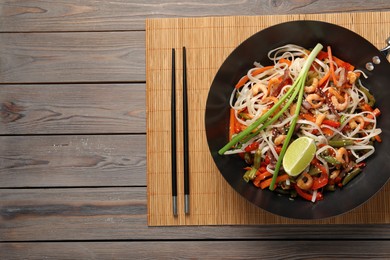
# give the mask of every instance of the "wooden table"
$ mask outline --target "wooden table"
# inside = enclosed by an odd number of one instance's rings
[[[390,225],[312,225],[147,227],[146,170],[145,49],[145,19],[153,17],[170,17],[279,14],[300,13],[376,11],[390,10],[390,2],[378,0],[284,1],[155,1],[92,1],[84,0],[50,1],[3,0],[0,6],[0,259],[43,258],[61,259],[182,258],[326,258],[335,257],[390,258]]]

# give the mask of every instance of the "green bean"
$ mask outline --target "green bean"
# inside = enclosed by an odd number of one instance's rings
[[[253,158],[250,152],[246,152],[244,155],[244,159],[247,164],[251,165],[253,162]]]
[[[322,158],[324,158],[326,162],[327,162],[333,165],[337,165],[341,164],[335,157],[331,156],[327,155],[329,156],[322,156]]]
[[[321,171],[318,167],[312,166],[311,166],[308,172],[309,175],[314,176],[315,176],[321,173]]]
[[[243,177],[243,178],[246,182],[250,182],[249,181],[254,179],[256,176],[257,169],[256,169],[253,167],[250,168],[252,169],[247,170]]]
[[[342,181],[342,185],[344,186],[348,183],[361,172],[361,168],[357,167],[356,167],[345,176]]]
[[[329,140],[328,143],[330,146],[337,148],[351,145],[355,144],[354,143],[354,141],[349,139],[341,139],[339,140]]]
[[[260,168],[261,160],[261,149],[257,149],[254,156],[254,167],[255,169],[259,169]]]
[[[359,83],[360,84],[357,84],[358,89],[361,91],[367,96],[368,100],[367,104],[371,106],[372,107],[374,106],[375,102],[376,101],[374,96],[370,93],[368,89],[364,87]]]

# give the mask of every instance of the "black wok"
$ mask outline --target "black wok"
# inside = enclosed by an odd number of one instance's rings
[[[257,206],[271,213],[285,217],[303,219],[319,219],[335,216],[349,211],[365,202],[383,187],[390,177],[390,65],[385,55],[365,39],[357,34],[342,27],[328,23],[313,21],[294,21],[273,26],[258,32],[238,46],[223,63],[215,77],[208,96],[206,108],[205,122],[208,145],[212,156],[219,170],[228,183],[242,196]],[[259,62],[264,65],[271,64],[266,55],[270,50],[288,43],[296,44],[308,48],[313,48],[318,42],[324,46],[331,45],[333,54],[365,71],[368,77],[363,83],[376,97],[376,105],[382,112],[378,125],[383,131],[381,135],[383,142],[376,145],[376,153],[369,158],[363,172],[341,190],[326,193],[324,200],[313,203],[297,198],[293,200],[270,191],[257,188],[251,183],[246,183],[242,178],[245,164],[241,158],[231,155],[221,156],[216,152],[228,142],[229,112],[229,99],[234,86],[238,81],[253,65],[255,61]],[[376,56],[380,58],[380,64],[374,64],[374,69],[370,71],[366,69],[366,64]]]

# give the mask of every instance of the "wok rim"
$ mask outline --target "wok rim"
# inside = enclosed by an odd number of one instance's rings
[[[221,157],[211,145],[213,137],[212,130],[215,126],[209,116],[210,110],[214,109],[212,103],[210,104],[213,86],[220,83],[221,71],[223,67],[229,66],[229,60],[234,59],[238,52],[246,48],[246,45],[258,37],[263,37],[262,34],[268,34],[265,32],[276,30],[280,30],[286,26],[295,26],[299,27],[303,25],[304,28],[312,26],[323,28],[333,28],[351,35],[356,39],[359,39],[359,44],[368,45],[372,52],[375,52],[375,55],[384,57],[380,51],[363,37],[352,31],[338,25],[326,22],[309,20],[300,20],[281,23],[268,27],[254,34],[245,40],[232,51],[222,64],[215,76],[210,88],[206,104],[205,121],[207,141],[211,155],[220,173],[233,189],[250,202],[260,208],[268,212],[279,216],[296,219],[323,219],[344,214],[362,205],[373,197],[386,185],[390,178],[389,172],[379,184],[375,183],[375,189],[370,189],[366,192],[367,196],[361,196],[352,203],[345,207],[335,207],[327,213],[323,210],[319,213],[315,213],[321,205],[322,201],[317,202],[311,205],[311,202],[300,200],[307,204],[305,207],[300,204],[298,205],[310,214],[303,214],[301,209],[298,214],[293,211],[280,210],[277,206],[269,206],[269,201],[258,203],[259,191],[261,196],[265,196],[265,191],[255,188],[257,192],[254,197],[253,192],[249,192],[243,189],[242,178],[240,183],[237,185],[237,179],[232,180],[231,176],[224,174],[225,164],[230,165],[224,159],[221,163]],[[389,71],[389,64],[387,61],[381,70]],[[377,72],[367,72],[369,78]],[[290,201],[286,202],[292,204],[298,200]],[[359,69],[365,63],[360,62]],[[344,191],[338,191],[333,194],[337,194]],[[273,197],[277,196],[272,191]],[[286,204],[285,199],[282,203]],[[267,51],[272,50],[270,47]],[[279,46],[284,45],[279,43]],[[324,202],[327,198],[325,196]],[[356,184],[350,186],[356,186]]]

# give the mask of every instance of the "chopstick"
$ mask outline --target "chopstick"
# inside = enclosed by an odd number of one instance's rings
[[[184,152],[183,156],[184,160],[184,188],[185,202],[184,200],[185,206],[185,214],[189,214],[189,162],[188,139],[188,111],[187,88],[187,74],[186,53],[186,49],[187,48],[183,47],[183,140]]]
[[[175,81],[176,75],[175,69],[176,71],[175,64],[175,49],[172,49],[172,75],[171,82],[172,86],[171,93],[171,151],[171,156],[172,178],[172,195],[173,211],[173,215],[177,217],[177,179],[176,181],[177,175],[176,152],[176,92],[176,85]]]

